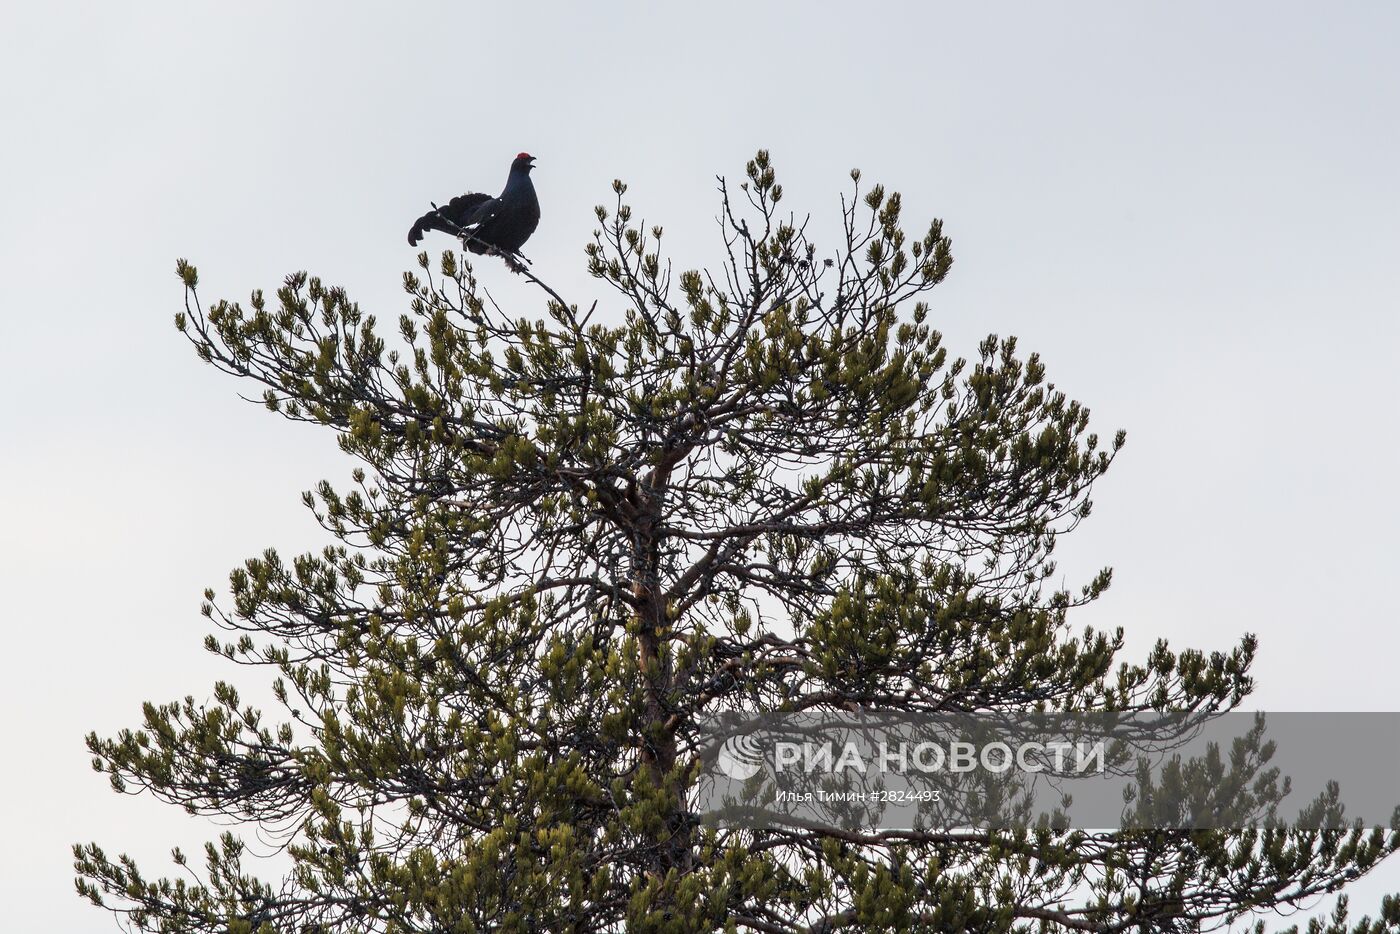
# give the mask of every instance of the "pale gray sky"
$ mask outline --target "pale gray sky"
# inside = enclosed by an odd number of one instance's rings
[[[757,146],[770,148],[791,204],[831,224],[851,166],[904,192],[908,218],[944,217],[958,261],[935,300],[934,319],[962,354],[987,332],[1014,333],[1045,357],[1056,384],[1091,407],[1100,430],[1128,429],[1130,443],[1098,493],[1094,518],[1063,544],[1068,583],[1112,563],[1116,585],[1080,622],[1127,627],[1135,657],[1160,634],[1180,645],[1227,649],[1245,630],[1260,633],[1259,709],[1397,709],[1395,591],[1400,317],[1400,7],[1393,3],[911,4],[750,3],[528,3],[360,4],[10,3],[0,13],[0,179],[0,380],[9,403],[0,480],[6,672],[0,897],[10,930],[106,931],[111,920],[72,895],[69,844],[92,839],[165,872],[167,848],[215,833],[147,800],[118,799],[88,767],[82,734],[138,725],[140,701],[206,695],[217,676],[255,685],[260,674],[223,669],[203,656],[199,592],[268,544],[293,553],[323,543],[297,497],[322,477],[345,478],[329,438],[239,402],[237,385],[197,362],[169,323],[181,300],[175,257],[199,264],[206,298],[243,296],[300,268],[342,285],[384,321],[404,310],[399,274],[413,262],[404,231],[425,204],[473,188],[496,191],[516,151],[534,152],[544,218],[527,251],[543,274],[580,301],[602,295],[583,274],[582,248],[613,177],[627,178],[638,214],[664,226],[680,267],[715,260],[713,175],[738,173]],[[488,265],[482,272],[498,298],[525,314],[541,307],[523,283]],[[1380,891],[1400,888],[1400,866],[1357,889],[1356,908],[1374,909]]]

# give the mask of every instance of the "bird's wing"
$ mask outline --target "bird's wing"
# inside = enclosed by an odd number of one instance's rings
[[[492,212],[488,204],[497,200],[491,196],[483,193],[468,193],[454,198],[445,205],[427,213],[416,220],[408,235],[409,245],[417,245],[427,231],[433,229],[451,232],[444,220],[457,227],[464,228],[477,224]]]
[[[444,208],[440,209],[451,221],[463,227],[478,223],[484,218],[480,216],[484,208],[498,199],[483,193],[468,193],[452,199]]]

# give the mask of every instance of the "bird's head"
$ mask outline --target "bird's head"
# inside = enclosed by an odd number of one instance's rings
[[[520,152],[513,161],[511,168],[513,172],[521,171],[528,173],[534,166],[535,158],[526,152]]]

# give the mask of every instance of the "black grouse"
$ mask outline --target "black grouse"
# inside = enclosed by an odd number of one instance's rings
[[[415,221],[408,235],[409,245],[417,245],[428,230],[438,230],[464,237],[467,248],[474,254],[488,254],[493,252],[516,253],[536,229],[540,216],[539,204],[530,176],[535,158],[522,151],[513,160],[505,187],[499,196],[493,197],[483,193],[469,193],[453,198],[450,202],[427,213]]]

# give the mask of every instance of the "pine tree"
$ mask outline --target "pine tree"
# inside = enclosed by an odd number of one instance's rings
[[[511,318],[492,302],[473,267],[451,251],[403,279],[412,306],[390,337],[341,290],[298,272],[272,296],[203,306],[195,267],[181,260],[186,306],[175,322],[205,362],[260,386],[269,411],[329,428],[358,466],[348,489],[323,482],[304,499],[334,543],[288,561],[271,549],[232,572],[227,604],[206,591],[207,649],[235,663],[270,667],[282,720],[274,723],[220,682],[211,701],[147,704],[142,728],[87,744],[113,785],[288,836],[292,872],[274,883],[255,877],[233,832],[208,844],[200,873],[176,850],[177,878],[149,879],[125,856],[113,861],[95,844],[74,847],[80,892],[146,930],[173,932],[759,931],[1194,931],[1332,890],[1376,865],[1399,841],[1381,832],[720,830],[688,813],[698,718],[723,710],[1059,711],[1172,709],[1207,714],[1235,708],[1251,689],[1252,636],[1228,652],[1173,651],[1162,641],[1142,664],[1119,663],[1123,632],[1072,631],[1069,615],[1109,587],[1108,570],[1074,591],[1053,587],[1055,541],[1090,514],[1090,491],[1125,441],[1091,433],[1088,410],[1055,388],[1037,355],[1019,356],[1014,338],[987,337],[971,362],[949,356],[925,298],[950,272],[952,252],[939,220],[914,239],[901,229],[901,196],[877,185],[842,199],[841,243],[824,253],[783,201],[767,152],[758,152],[737,190],[719,180],[724,259],[716,269],[673,272],[658,228],[635,222],[620,181],[587,249],[588,270],[612,297],[583,311],[544,282],[545,319]]]

